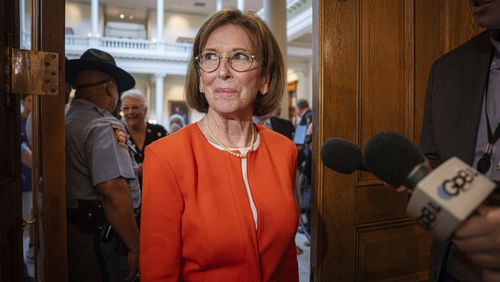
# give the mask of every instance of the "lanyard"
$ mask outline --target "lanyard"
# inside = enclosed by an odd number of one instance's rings
[[[484,154],[478,162],[476,168],[477,166],[478,171],[484,174],[488,171],[491,165],[491,156],[494,145],[500,137],[500,122],[497,126],[494,133],[492,132],[487,111],[487,97],[489,86],[489,73],[486,82],[486,88],[484,101],[485,112],[487,125],[488,141]]]

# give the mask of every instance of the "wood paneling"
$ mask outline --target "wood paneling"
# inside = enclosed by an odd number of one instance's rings
[[[410,1],[394,0],[374,0],[370,1],[359,1],[361,6],[360,25],[359,33],[362,39],[359,44],[361,59],[358,63],[361,73],[360,81],[361,91],[357,94],[360,96],[361,106],[357,114],[362,117],[358,126],[361,137],[360,143],[364,144],[370,136],[382,130],[389,130],[403,132],[411,120],[408,120],[406,105],[410,95],[407,91],[409,83],[406,78],[412,78],[413,68],[412,61],[413,53],[406,50],[406,33],[408,29],[412,29],[412,25],[406,26],[411,20],[406,20],[406,10],[411,8]]]
[[[427,81],[430,68],[433,62],[444,53],[444,46],[445,39],[443,35],[444,27],[444,21],[442,16],[444,9],[436,5],[436,0],[420,0],[415,2],[415,105],[414,109],[415,123],[414,133],[409,136],[415,141],[419,140],[422,126],[423,114],[423,110],[427,85]]]
[[[385,220],[392,220],[405,218],[405,214],[407,194],[405,193],[395,193],[393,188],[380,185],[368,185],[364,186],[357,186],[355,189],[356,193],[354,198],[355,204],[355,224],[364,224],[377,222]]]
[[[42,194],[38,201],[41,205],[39,217],[40,224],[41,256],[44,260],[42,270],[45,281],[67,281],[66,196],[66,184],[64,111],[65,105],[64,93],[65,89],[64,74],[65,57],[64,44],[65,0],[40,0],[40,27],[41,32],[39,45],[41,50],[59,54],[59,87],[57,96],[45,96],[40,98],[40,152],[42,184],[39,190]]]
[[[380,224],[372,226],[361,226],[357,228],[357,240],[358,238],[357,251],[358,265],[357,272],[357,281],[427,281],[427,275],[428,259],[430,252],[429,247],[425,240],[421,240],[424,235],[424,230],[406,221],[387,224]]]
[[[463,43],[477,34],[483,29],[476,25],[474,17],[469,8],[469,1],[443,0],[442,10],[441,8],[442,14],[443,28],[442,32],[444,40],[443,41],[443,51],[447,52]]]
[[[347,175],[336,173],[322,166],[319,156],[319,150],[323,141],[330,137],[342,137],[362,146],[370,136],[383,130],[398,131],[417,144],[422,124],[423,109],[429,68],[437,58],[474,35],[480,30],[474,23],[466,1],[441,0],[317,0],[313,7],[314,48],[313,73],[313,93],[317,93],[313,100],[315,132],[313,138],[315,178],[315,193],[313,201],[313,245],[311,259],[315,281],[426,281],[431,238],[409,218],[405,214],[407,195],[386,187],[370,173],[358,173]]]

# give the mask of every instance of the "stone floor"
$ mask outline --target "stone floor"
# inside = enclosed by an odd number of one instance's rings
[[[310,270],[310,246],[306,246],[305,243],[308,241],[305,235],[301,233],[297,232],[295,239],[296,244],[298,248],[302,249],[302,254],[298,254],[297,256],[299,268],[299,282],[309,282],[310,280],[309,276]]]

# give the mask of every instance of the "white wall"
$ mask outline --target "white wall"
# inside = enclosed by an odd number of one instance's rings
[[[167,11],[164,16],[165,22],[164,32],[163,37],[164,41],[169,42],[176,42],[178,37],[189,37],[194,38],[199,28],[203,23],[206,19],[206,17],[202,16],[186,14],[180,14],[172,13]],[[150,12],[151,16],[148,25],[151,29],[151,34],[152,38],[158,38],[157,33],[156,20],[157,22],[156,12],[155,10]]]
[[[93,31],[92,30],[90,15],[90,3],[84,3],[66,2],[65,13],[65,27],[71,27],[77,36],[86,36]],[[101,36],[103,35],[104,27],[104,11],[102,5],[99,5],[99,12],[98,29]]]

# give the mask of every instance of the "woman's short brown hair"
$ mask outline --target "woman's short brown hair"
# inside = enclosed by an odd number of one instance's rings
[[[206,113],[209,106],[204,94],[200,92],[200,71],[195,58],[202,53],[208,39],[211,34],[219,27],[230,24],[242,27],[246,32],[254,46],[256,59],[260,63],[261,69],[261,75],[268,75],[269,79],[269,91],[267,95],[263,95],[258,92],[254,105],[254,115],[261,116],[269,113],[279,105],[284,91],[285,77],[283,59],[277,42],[268,26],[257,16],[252,12],[243,13],[237,9],[232,8],[219,11],[212,15],[202,26],[198,32],[194,40],[191,57],[189,61],[185,87],[186,91],[187,101],[190,106],[200,112]]]

